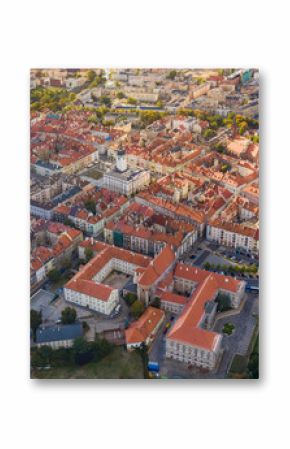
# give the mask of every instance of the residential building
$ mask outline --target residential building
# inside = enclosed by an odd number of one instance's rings
[[[259,253],[259,230],[255,227],[251,227],[241,224],[223,221],[219,219],[215,219],[210,221],[207,225],[206,230],[206,239],[219,243],[221,245],[228,246],[236,248],[241,248],[247,251],[254,253]]]
[[[137,321],[134,321],[125,331],[126,346],[128,350],[138,348],[143,344],[150,346],[154,339],[160,327],[165,319],[165,314],[163,310],[150,306],[149,306]]]

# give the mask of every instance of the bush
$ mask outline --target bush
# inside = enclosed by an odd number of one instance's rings
[[[141,316],[145,309],[144,303],[139,300],[136,300],[132,305],[130,311],[134,318],[137,319]]]
[[[85,333],[89,330],[89,326],[87,322],[85,321],[83,321],[82,324],[83,330]]]
[[[205,262],[207,263],[204,263],[203,267],[205,270],[209,270],[211,268],[211,264],[209,262]]]
[[[36,331],[38,327],[42,324],[42,313],[34,310],[31,310],[30,313],[30,327],[33,332],[33,337],[35,341],[36,334]]]
[[[208,140],[209,139],[215,136],[215,134],[216,134],[214,130],[209,128],[210,129],[206,129],[203,133],[204,138]]]
[[[62,325],[63,324],[71,324],[75,323],[77,314],[75,309],[71,307],[67,307],[62,311],[61,316]]]
[[[72,348],[62,348],[55,350],[48,346],[44,346],[40,348],[33,348],[31,351],[31,367],[43,367],[47,366],[58,367],[80,365],[84,365],[93,361],[97,362],[110,353],[113,349],[114,345],[104,339],[98,338],[96,335],[96,340],[93,342],[88,342],[82,337],[76,338]]]
[[[154,307],[159,308],[161,307],[161,299],[159,297],[155,297],[152,301],[150,305]]]
[[[93,250],[90,248],[89,247],[85,248],[85,251],[84,251],[87,263],[93,256]]]
[[[231,335],[235,327],[234,325],[230,323],[226,323],[223,328],[223,333],[226,333],[227,335]]]
[[[124,298],[124,299],[128,306],[130,306],[136,301],[137,297],[134,293],[129,292]]]
[[[218,304],[217,308],[217,312],[223,312],[231,309],[231,301],[229,296],[228,295],[219,293],[216,299],[215,300]]]
[[[61,276],[61,275],[60,271],[56,269],[51,269],[53,270],[49,271],[48,276],[49,280],[53,282],[56,282],[60,280]]]

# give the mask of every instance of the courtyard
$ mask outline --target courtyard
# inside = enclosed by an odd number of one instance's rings
[[[123,288],[128,281],[132,276],[126,274],[115,270],[114,270],[104,279],[103,284],[107,285],[113,288],[119,289],[119,290]]]

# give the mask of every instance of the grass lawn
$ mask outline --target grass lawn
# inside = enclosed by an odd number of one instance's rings
[[[83,366],[63,367],[52,368],[48,370],[37,370],[33,369],[31,377],[41,379],[121,379],[139,379],[144,378],[143,369],[143,363],[140,354],[134,351],[132,352],[128,352],[122,347],[115,347],[113,352],[99,362],[93,362]]]

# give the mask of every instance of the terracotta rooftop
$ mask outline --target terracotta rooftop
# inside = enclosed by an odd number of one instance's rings
[[[160,309],[149,306],[139,319],[131,324],[129,328],[125,331],[125,335],[127,344],[137,343],[141,343],[146,341],[146,340],[152,333],[156,327],[164,317],[165,313]]]
[[[153,285],[175,261],[175,255],[173,251],[169,245],[162,249],[158,255],[151,261],[149,265],[139,279],[138,282],[141,286],[147,287]]]
[[[168,334],[167,338],[187,343],[191,345],[213,351],[221,336],[214,332],[203,329],[199,327],[204,315],[206,303],[214,299],[220,289],[233,292],[237,292],[242,285],[242,281],[238,281],[233,278],[208,272],[204,270],[194,270],[191,274],[190,278],[194,281],[200,279],[198,286],[193,292],[191,297],[180,316]],[[178,274],[186,272],[188,277],[189,270],[179,265],[178,270]]]

